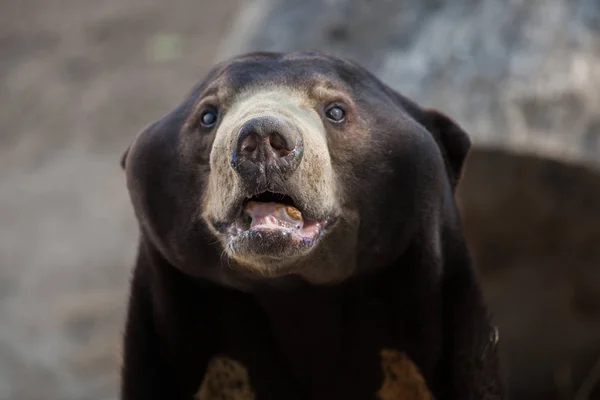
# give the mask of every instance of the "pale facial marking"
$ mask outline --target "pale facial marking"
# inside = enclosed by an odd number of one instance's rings
[[[250,91],[240,94],[234,103],[224,116],[216,134],[210,157],[211,173],[209,177],[207,194],[205,198],[205,214],[217,220],[225,219],[225,213],[228,208],[233,206],[232,202],[237,200],[230,194],[241,191],[241,180],[230,165],[236,136],[245,122],[252,118],[260,116],[273,116],[282,117],[299,128],[304,144],[304,157],[290,185],[296,185],[295,192],[299,196],[298,201],[321,210],[332,210],[336,205],[336,188],[334,174],[328,149],[325,128],[311,101],[304,92],[283,87],[273,87]],[[312,205],[317,200],[319,205]]]

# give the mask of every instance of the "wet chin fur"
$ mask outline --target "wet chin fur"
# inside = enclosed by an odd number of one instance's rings
[[[234,260],[246,270],[268,276],[273,275],[278,276],[290,272],[288,267],[298,259],[309,254],[316,245],[318,238],[307,240],[300,240],[296,233],[285,229],[249,229],[227,237],[225,250],[228,256]]]

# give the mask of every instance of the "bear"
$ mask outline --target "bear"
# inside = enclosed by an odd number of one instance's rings
[[[454,194],[472,143],[466,131],[441,111],[421,107],[379,80],[374,74],[353,61],[315,51],[282,53],[265,51],[242,54],[216,64],[174,109],[136,135],[121,159],[127,187],[140,232],[136,262],[132,274],[123,342],[120,395],[122,400],[185,399],[280,400],[505,399],[506,391],[498,353],[498,334],[485,301],[463,232]]]

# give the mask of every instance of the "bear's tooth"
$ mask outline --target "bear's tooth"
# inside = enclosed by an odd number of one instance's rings
[[[292,206],[288,205],[285,205],[285,211],[287,215],[288,216],[295,221],[299,221],[302,220],[302,215],[300,211],[296,208]]]

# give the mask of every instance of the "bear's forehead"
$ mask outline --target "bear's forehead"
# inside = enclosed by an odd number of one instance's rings
[[[221,66],[217,74],[208,82],[206,93],[211,93],[223,100],[230,98],[240,93],[266,87],[284,87],[302,93],[308,98],[318,100],[341,93],[355,94],[357,86],[363,86],[369,82],[359,68],[349,62],[332,57],[314,53],[292,53],[288,54],[270,53],[256,53],[235,58]]]

